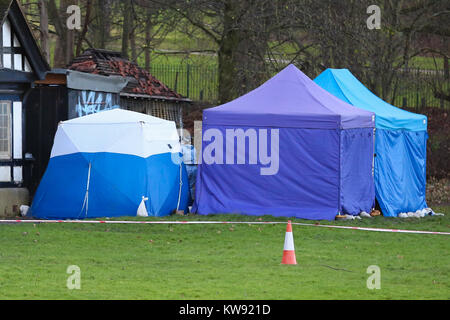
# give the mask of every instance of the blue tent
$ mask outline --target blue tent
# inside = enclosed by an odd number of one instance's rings
[[[338,213],[357,215],[362,211],[370,211],[375,201],[372,170],[373,162],[373,147],[374,114],[354,107],[340,100],[321,88],[294,66],[290,65],[260,87],[239,98],[220,106],[203,111],[202,163],[198,166],[194,211],[200,214],[225,213],[283,216],[310,219],[322,219],[333,220]]]
[[[74,219],[127,216],[162,216],[170,214],[174,209],[185,210],[190,196],[186,170],[181,160],[181,148],[175,123],[136,112],[114,109],[60,123],[56,134],[49,164],[33,200],[29,214],[35,218],[52,219]]]
[[[377,200],[385,216],[396,216],[402,212],[413,212],[427,207],[426,200],[426,145],[428,137],[427,132],[427,117],[400,109],[389,104],[372,93],[347,69],[327,69],[314,80],[320,86],[342,100],[359,108],[376,113],[376,137],[375,147],[376,151],[375,164],[375,188]]]

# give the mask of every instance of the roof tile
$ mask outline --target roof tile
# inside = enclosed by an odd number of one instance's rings
[[[118,75],[124,77],[137,79],[134,81],[130,81],[126,88],[123,91],[123,92],[144,94],[175,98],[183,98],[180,94],[169,88],[144,69],[139,67],[136,63],[130,61],[123,58],[120,53],[116,52],[99,49],[89,49],[77,57],[76,57],[68,67],[68,69],[83,72],[108,76]]]

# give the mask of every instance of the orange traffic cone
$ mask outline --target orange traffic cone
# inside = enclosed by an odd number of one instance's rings
[[[282,260],[281,264],[295,265],[297,264],[296,259],[294,245],[294,244],[291,221],[288,221],[287,229],[286,231],[284,247]]]

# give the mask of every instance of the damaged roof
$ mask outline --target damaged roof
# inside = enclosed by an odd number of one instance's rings
[[[163,98],[167,98],[175,100],[187,100],[178,93],[168,87],[163,83],[152,75],[146,70],[140,67],[135,63],[123,58],[120,53],[101,49],[89,49],[74,59],[68,67],[69,70],[74,70],[82,72],[107,76],[120,76],[125,77],[129,80],[127,85],[122,92],[130,95],[143,97],[148,96]]]

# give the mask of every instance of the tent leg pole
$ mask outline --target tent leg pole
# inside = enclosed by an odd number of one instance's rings
[[[88,214],[88,209],[89,191],[90,182],[91,170],[91,162],[89,163],[88,176],[87,180],[86,191],[85,196],[82,208],[80,214],[80,216],[82,212],[85,207],[86,207],[86,211],[85,216],[86,218]]]
[[[180,177],[179,188],[179,192],[177,206],[177,212],[179,211],[179,207],[181,199],[182,185],[182,165],[180,162]]]

